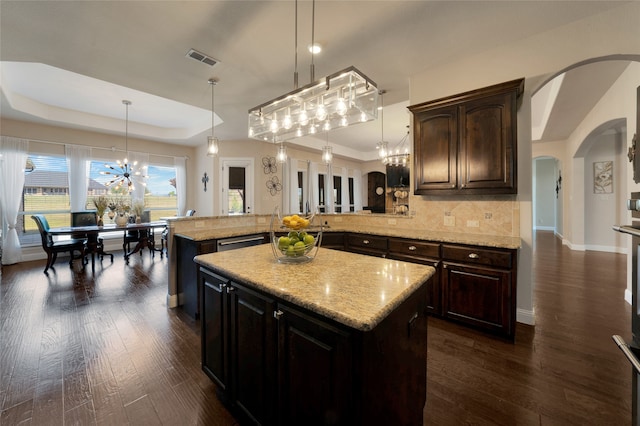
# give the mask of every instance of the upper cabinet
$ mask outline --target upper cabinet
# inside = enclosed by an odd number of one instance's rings
[[[418,195],[477,194],[517,194],[517,100],[524,90],[524,78],[408,107],[413,115],[414,145],[414,193]]]

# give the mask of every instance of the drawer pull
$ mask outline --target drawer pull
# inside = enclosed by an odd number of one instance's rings
[[[231,286],[227,286],[226,289],[227,293],[232,293],[230,292],[235,291],[235,288]]]
[[[370,241],[366,239],[364,241],[363,239],[363,244],[367,245],[370,244]]]
[[[417,250],[416,246],[411,245],[412,246],[410,246],[407,248],[411,251],[413,251]]]
[[[279,320],[282,315],[283,315],[283,311],[279,310],[275,311],[274,310],[273,317],[277,320]]]
[[[478,254],[474,253],[470,253],[468,256],[469,258],[474,259],[479,259],[480,256]]]

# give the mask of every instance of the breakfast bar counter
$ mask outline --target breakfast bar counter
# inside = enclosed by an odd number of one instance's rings
[[[218,386],[218,395],[243,422],[262,424],[422,424],[426,393],[426,287],[435,270],[429,266],[328,249],[321,247],[313,261],[300,264],[282,264],[277,262],[268,244],[228,251],[199,255],[194,259],[198,266],[203,370]]]

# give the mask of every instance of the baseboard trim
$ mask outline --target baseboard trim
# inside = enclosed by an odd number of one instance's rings
[[[586,245],[586,250],[605,252],[624,254],[628,254],[626,248],[612,246],[592,245]]]
[[[555,231],[555,227],[553,226],[536,226],[535,225],[534,230],[545,231]]]
[[[178,301],[179,303],[179,299],[177,294],[171,295],[172,294],[167,294],[167,306],[170,308],[175,308],[179,306]]]
[[[535,314],[534,310],[526,310],[518,308],[517,310],[516,308],[516,321],[522,323],[529,325],[535,325]]]

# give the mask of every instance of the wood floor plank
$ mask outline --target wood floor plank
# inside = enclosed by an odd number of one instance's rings
[[[120,252],[113,262],[97,262],[95,271],[81,269],[77,262],[71,270],[61,261],[49,277],[42,274],[43,260],[2,267],[0,287],[0,420],[1,424],[66,425],[76,424],[125,425],[233,425],[237,422],[217,398],[215,384],[200,370],[200,324],[177,309],[166,308],[167,259],[151,259],[146,252],[126,265]],[[611,253],[570,251],[552,232],[536,232],[533,251],[535,327],[517,323],[514,343],[450,322],[430,317],[428,322],[427,391],[424,424],[431,426],[486,425],[628,425],[631,417],[631,372],[629,364],[611,339],[611,334],[620,334],[629,341],[631,307],[623,300],[626,283],[626,255]]]

